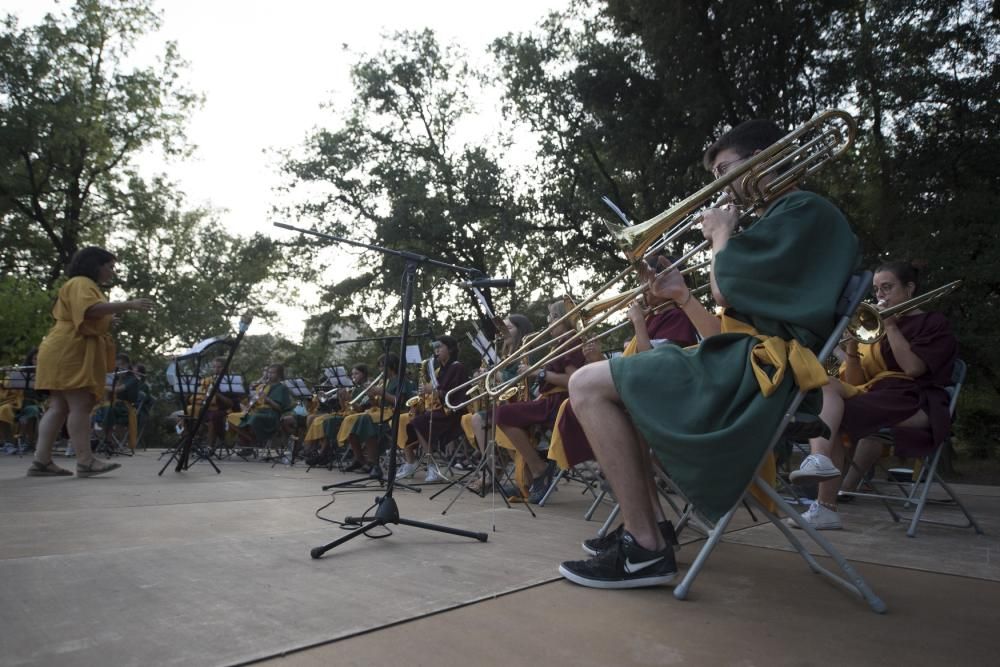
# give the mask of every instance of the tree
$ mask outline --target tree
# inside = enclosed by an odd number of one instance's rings
[[[0,312],[4,313],[0,321],[0,366],[20,364],[29,350],[36,346],[48,329],[51,323],[50,313],[54,296],[30,281],[21,280],[13,276],[0,277]]]
[[[286,213],[315,223],[323,231],[388,247],[405,249],[493,274],[513,264],[516,270],[534,251],[524,246],[534,241],[524,223],[525,202],[515,192],[513,178],[502,163],[503,140],[474,142],[466,136],[475,111],[476,94],[480,85],[458,48],[440,45],[430,31],[394,34],[387,48],[375,55],[362,58],[351,70],[356,97],[335,128],[319,130],[307,139],[304,156],[288,156],[284,167],[289,179],[289,190],[320,191]],[[341,315],[361,314],[374,326],[397,325],[402,261],[371,252],[358,255],[359,274],[335,284],[323,298],[325,307]],[[440,283],[461,278],[428,268],[419,273],[416,286],[418,319],[433,322],[437,331],[455,320],[463,309],[443,297]],[[307,239],[301,248],[307,252],[315,248]]]
[[[183,65],[173,43],[168,43],[156,67],[126,68],[125,61],[138,39],[160,24],[149,0],[77,0],[62,16],[47,15],[39,26],[20,29],[14,16],[6,17],[0,37],[0,220],[0,265],[5,273],[31,276],[52,287],[79,246],[102,237],[105,231],[122,224],[126,212],[113,204],[122,201],[121,189],[134,176],[133,161],[140,151],[155,145],[172,155],[184,151],[183,124],[199,98],[185,89],[179,80]]]
[[[531,34],[506,36],[494,44],[510,110],[540,134],[536,184],[550,218],[576,229],[577,246],[585,248],[598,275],[610,273],[621,265],[606,259],[614,255],[600,227],[593,225],[595,193],[607,192],[636,220],[648,219],[708,180],[697,163],[708,139],[747,117],[769,117],[790,128],[824,107],[841,106],[857,114],[861,132],[850,156],[826,168],[805,186],[827,192],[844,210],[861,239],[866,266],[887,258],[922,261],[928,288],[959,277],[965,281],[960,292],[933,307],[950,313],[975,382],[984,380],[1000,393],[1000,351],[990,343],[996,331],[990,314],[1000,297],[994,268],[1000,261],[991,224],[1000,199],[1000,166],[993,157],[998,151],[1000,107],[1000,33],[995,5],[985,0],[891,0],[832,0],[810,3],[748,1],[664,3],[653,0],[582,1],[548,20]]]

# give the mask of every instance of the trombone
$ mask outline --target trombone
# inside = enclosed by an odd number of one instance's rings
[[[846,334],[840,342],[844,343],[852,339],[864,344],[874,344],[881,340],[886,334],[885,320],[896,315],[900,315],[920,307],[935,299],[948,295],[960,286],[962,280],[956,280],[891,307],[880,309],[875,305],[868,303],[860,303],[846,329]]]
[[[605,222],[612,236],[630,264],[602,287],[548,326],[545,332],[565,323],[575,326],[585,308],[622,279],[648,257],[701,222],[703,210],[718,206],[730,199],[727,190],[738,182],[748,201],[741,205],[739,214],[741,218],[766,205],[829,162],[843,154],[853,142],[857,131],[855,119],[843,110],[827,110],[818,114],[777,141],[669,209],[639,225],[629,226]],[[548,361],[548,356],[515,379],[494,385],[492,372],[486,376],[485,387],[488,393],[496,395]],[[649,283],[643,283],[632,290],[613,297],[615,308],[608,308],[601,321],[649,288]],[[691,257],[705,250],[710,241],[704,240],[693,247],[658,275],[675,269]],[[510,358],[519,358],[537,351],[526,345],[510,354]]]

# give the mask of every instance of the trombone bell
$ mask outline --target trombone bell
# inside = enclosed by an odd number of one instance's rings
[[[885,327],[880,313],[876,306],[868,303],[860,303],[847,326],[848,336],[861,343],[870,345],[879,341],[885,334]]]

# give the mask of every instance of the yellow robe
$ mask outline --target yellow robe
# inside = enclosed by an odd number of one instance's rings
[[[98,319],[85,319],[86,310],[96,304],[108,302],[96,283],[88,277],[77,276],[66,282],[60,290],[52,314],[56,321],[39,346],[35,385],[38,390],[60,390],[87,389],[99,402],[104,396],[106,374],[115,369],[115,347],[109,332],[113,316],[107,315]]]

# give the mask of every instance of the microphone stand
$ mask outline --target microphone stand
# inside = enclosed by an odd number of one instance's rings
[[[322,486],[322,490],[326,491],[334,488],[349,489],[368,489],[374,481],[381,489],[385,484],[381,467],[378,463],[377,457],[370,475],[360,478]],[[368,342],[381,342],[383,346],[383,365],[388,354],[391,342],[398,339],[395,337],[385,336],[381,337],[371,337],[337,341],[337,344]],[[380,403],[380,421],[378,426],[379,434],[377,441],[380,451],[385,425],[384,415],[385,409],[385,403],[383,399]],[[396,482],[396,486],[419,493],[423,490],[414,485]],[[385,396],[388,382],[388,374],[383,371],[382,388],[382,395]],[[424,333],[411,335],[410,338],[418,338],[431,335],[428,331]],[[404,381],[403,377],[397,376],[397,390]],[[396,445],[394,441],[389,444],[390,449]],[[400,399],[401,393],[397,392],[396,401]],[[395,405],[394,410],[398,412],[400,405]],[[401,358],[405,356],[405,348],[401,353]],[[393,460],[396,452],[393,452]]]
[[[344,523],[358,525],[357,529],[325,545],[313,548],[310,553],[312,558],[319,559],[328,551],[375,528],[391,524],[403,525],[475,539],[481,542],[488,541],[488,533],[474,532],[402,518],[393,495],[395,481],[397,456],[393,455],[389,459],[385,495],[374,500],[377,507],[374,516],[346,517]],[[413,302],[413,284],[417,269],[422,264],[429,264],[472,275],[480,271],[446,263],[415,253],[390,249],[275,222],[275,226],[319,237],[339,243],[343,243],[376,251],[388,255],[399,257],[405,260],[403,279],[403,312],[400,336],[400,347],[401,353],[396,375],[402,380],[405,370],[405,345],[409,336],[410,312]],[[392,417],[391,442],[395,443],[399,427],[399,411],[395,410]],[[403,384],[401,380],[397,384],[396,405],[401,403]]]

